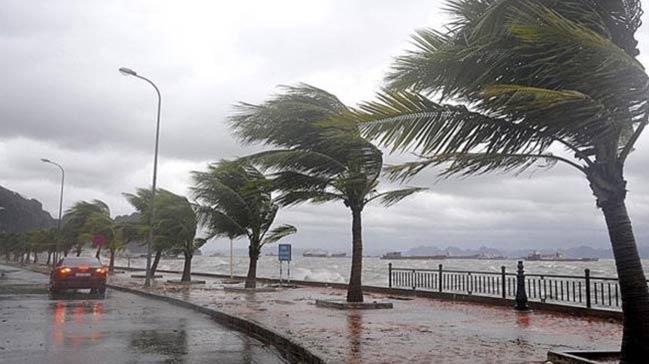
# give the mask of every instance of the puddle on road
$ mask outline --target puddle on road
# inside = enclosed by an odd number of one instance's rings
[[[3,284],[4,285],[0,285],[0,295],[5,295],[42,294],[47,294],[48,292],[47,286],[42,284],[11,284],[7,285]],[[5,297],[0,299],[12,299],[9,297]]]
[[[182,319],[180,324],[176,329],[170,330],[163,330],[159,329],[153,330],[144,330],[133,333],[130,337],[129,346],[133,351],[137,352],[167,356],[173,362],[180,362],[183,357],[189,352],[188,346],[187,333],[185,329],[186,323]]]

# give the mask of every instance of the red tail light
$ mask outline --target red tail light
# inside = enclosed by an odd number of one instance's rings
[[[58,273],[61,275],[65,275],[71,273],[72,270],[70,268],[66,267],[59,267],[58,269]]]
[[[95,271],[96,273],[104,275],[107,273],[107,269],[104,267],[100,268],[97,268]]]

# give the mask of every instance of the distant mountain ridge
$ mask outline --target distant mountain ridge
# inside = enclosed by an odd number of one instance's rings
[[[519,258],[524,257],[536,251],[542,254],[553,254],[558,252],[567,257],[574,258],[603,258],[601,259],[613,258],[613,254],[611,248],[597,248],[581,245],[581,246],[559,249],[551,249],[547,248],[531,249],[502,250],[483,246],[477,249],[464,249],[451,246],[443,249],[435,246],[420,246],[403,251],[403,255],[408,256],[431,256],[438,255],[461,256],[481,255],[492,256],[503,256],[513,258]],[[649,259],[649,246],[638,246],[640,257],[644,259]]]
[[[48,212],[43,210],[41,202],[35,199],[28,199],[15,192],[0,186],[0,232],[24,232],[36,229],[48,228],[55,227],[57,222]]]

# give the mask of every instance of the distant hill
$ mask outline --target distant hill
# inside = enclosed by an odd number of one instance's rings
[[[464,249],[451,246],[443,249],[433,246],[421,246],[405,250],[403,254],[407,256],[431,256],[436,255],[465,256],[481,254],[492,256],[504,256],[512,258],[519,258],[524,257],[536,251],[549,255],[558,252],[567,257],[576,258],[600,258],[604,259],[613,258],[613,254],[611,248],[597,248],[581,245],[581,246],[559,249],[540,248],[534,249],[530,248],[510,250],[502,250],[485,247],[484,246],[477,249]],[[649,259],[649,246],[644,245],[637,248],[642,259]]]
[[[43,210],[42,203],[34,199],[27,199],[17,193],[0,186],[0,232],[24,232],[36,229],[56,227],[56,221],[48,212]]]

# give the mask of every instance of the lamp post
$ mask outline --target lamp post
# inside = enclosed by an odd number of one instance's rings
[[[125,76],[132,76],[148,82],[155,90],[158,97],[156,130],[155,145],[154,160],[152,184],[152,192],[150,204],[149,229],[147,244],[146,276],[144,286],[149,288],[151,277],[151,252],[154,233],[153,230],[155,218],[155,202],[157,173],[158,151],[159,141],[160,119],[161,95],[157,86],[150,80],[137,74],[136,72],[129,68],[121,67],[118,71]]]
[[[48,159],[42,157],[41,162],[51,164],[57,166],[61,171],[61,183],[60,190],[59,209],[57,225],[57,229],[58,235],[56,243],[56,250],[54,254],[54,265],[56,263],[60,249],[59,243],[61,230],[62,210],[63,196],[65,176],[65,172],[63,167],[59,164]]]

